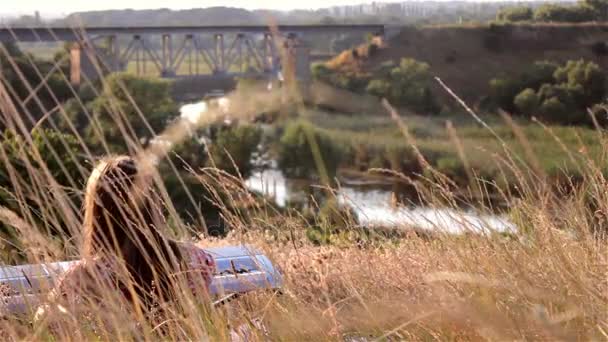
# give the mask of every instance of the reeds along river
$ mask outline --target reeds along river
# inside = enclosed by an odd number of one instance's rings
[[[517,228],[504,217],[448,208],[436,208],[421,206],[406,206],[396,205],[394,200],[395,192],[386,189],[386,184],[373,183],[357,184],[352,182],[338,188],[336,192],[337,199],[340,204],[350,206],[354,211],[360,224],[366,226],[398,227],[423,229],[458,234],[466,232],[480,233],[485,232],[508,232],[513,231]],[[277,205],[284,207],[290,202],[305,201],[310,189],[315,185],[307,181],[286,179],[281,171],[276,168],[254,173],[245,183],[250,189],[273,199]],[[184,120],[190,122],[197,122],[207,112],[207,106],[205,102],[185,105],[181,108],[181,115]],[[221,104],[227,107],[227,102]]]
[[[436,208],[421,206],[402,206],[394,203],[394,193],[381,184],[351,184],[342,186],[336,190],[336,197],[340,204],[351,206],[360,224],[367,226],[398,227],[437,230],[457,234],[468,232],[480,233],[485,232],[508,232],[513,231],[517,228],[505,218],[497,215],[487,215],[468,211],[445,208]],[[306,195],[306,188],[314,186],[312,183],[299,180],[292,180],[285,178],[281,171],[276,169],[271,169],[255,173],[245,182],[249,189],[261,193],[274,200],[277,205],[284,207],[290,202],[303,200]]]

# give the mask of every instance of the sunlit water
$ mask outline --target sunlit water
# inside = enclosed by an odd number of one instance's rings
[[[451,209],[441,208],[392,206],[391,201],[392,195],[390,191],[382,190],[369,190],[351,186],[342,186],[337,193],[337,199],[341,204],[348,205],[354,210],[360,223],[367,226],[386,226],[435,230],[439,230],[451,233],[476,232],[488,232],[492,231],[503,232],[513,231],[517,228],[505,218],[494,215],[482,215],[477,213]],[[291,200],[302,199],[303,194],[293,188],[281,172],[277,170],[267,170],[253,175],[245,182],[249,189],[263,194],[273,199],[280,206],[284,207]]]
[[[201,102],[183,105],[180,109],[180,115],[182,119],[187,120],[193,124],[196,124],[199,120],[200,116],[206,112],[208,107],[206,102],[202,101]]]
[[[446,231],[452,233],[497,231],[502,232],[514,231],[517,227],[505,218],[494,215],[483,215],[475,212],[442,208],[395,206],[391,204],[392,195],[390,191],[379,189],[370,190],[351,185],[352,186],[343,186],[336,192],[339,203],[350,206],[355,212],[360,223],[367,226],[386,226]],[[255,173],[245,182],[248,188],[271,198],[281,207],[285,207],[289,201],[301,201],[305,199],[303,191],[299,190],[294,181],[286,179],[278,169],[272,169]],[[180,109],[181,119],[194,123],[207,113],[208,107],[206,102],[202,102],[184,105]],[[229,104],[226,99],[222,98],[217,102],[227,113]]]

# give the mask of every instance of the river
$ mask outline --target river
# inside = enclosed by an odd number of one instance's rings
[[[347,185],[341,186],[335,194],[340,204],[350,206],[356,214],[360,224],[367,226],[399,227],[425,229],[457,234],[465,232],[474,232],[479,233],[492,231],[499,232],[506,232],[515,231],[516,227],[504,217],[496,215],[481,214],[471,210],[425,207],[427,206],[396,206],[392,204],[393,193],[384,186],[369,184],[356,184],[352,182]],[[305,188],[313,185],[307,182],[288,179],[276,168],[254,173],[246,182],[248,188],[273,199],[277,205],[284,207],[291,201],[300,201],[305,200],[306,193]],[[181,109],[181,118],[195,122],[206,112],[207,106],[205,102],[184,105]],[[228,103],[220,103],[227,108]]]
[[[472,210],[468,211],[443,208],[437,208],[422,206],[395,206],[392,202],[393,193],[382,186],[374,187],[369,185],[363,186],[350,184],[341,186],[336,192],[336,196],[339,202],[352,208],[361,224],[367,226],[384,226],[425,229],[436,231],[443,231],[456,234],[467,232],[473,232],[477,233],[493,231],[500,232],[510,232],[516,229],[515,225],[502,216],[476,213]],[[281,171],[276,169],[271,169],[254,173],[246,182],[247,187],[251,190],[261,193],[275,201],[278,206],[285,207],[289,201],[295,201],[302,200],[306,195],[302,188],[312,185],[285,178]]]

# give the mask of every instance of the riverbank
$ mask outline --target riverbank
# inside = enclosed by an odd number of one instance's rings
[[[337,176],[342,179],[357,179],[372,182],[376,180],[391,181],[407,178],[421,180],[421,177],[431,177],[437,173],[447,176],[451,181],[449,185],[454,192],[469,193],[482,181],[488,184],[490,192],[515,188],[522,177],[546,177],[551,184],[562,184],[582,178],[580,162],[590,160],[601,166],[605,156],[600,143],[598,132],[593,129],[584,127],[546,126],[534,121],[519,119],[504,119],[497,115],[483,116],[486,128],[465,113],[433,116],[401,116],[402,123],[407,131],[404,136],[403,128],[388,116],[363,114],[354,116],[320,111],[314,111],[305,116],[305,120],[310,123],[321,138],[320,144],[332,145],[321,149],[334,151],[323,156],[326,165],[336,165]],[[283,132],[288,126],[298,124],[290,122],[284,125],[276,132]],[[524,175],[516,173],[520,169],[526,170]],[[272,139],[280,144],[280,136]],[[300,151],[286,151],[291,154]]]

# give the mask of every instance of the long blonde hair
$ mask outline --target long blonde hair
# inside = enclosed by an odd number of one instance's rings
[[[102,258],[109,256],[124,260],[131,279],[135,284],[135,289],[140,301],[150,304],[151,294],[163,296],[165,300],[171,297],[170,275],[176,273],[183,260],[178,247],[178,243],[163,236],[158,230],[162,224],[162,210],[155,199],[151,177],[141,170],[136,159],[126,156],[107,158],[99,163],[92,173],[87,183],[84,206],[82,257],[86,259]],[[134,299],[126,287],[121,287],[122,292],[130,299]]]

